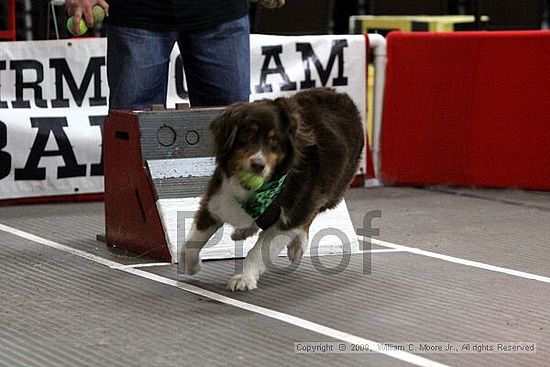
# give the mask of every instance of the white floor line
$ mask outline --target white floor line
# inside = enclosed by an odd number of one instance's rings
[[[166,262],[161,262],[157,263],[145,263],[133,264],[125,265],[121,264],[120,266],[114,268],[117,269],[136,268],[156,267],[159,266],[168,266],[172,265],[172,263]]]
[[[550,283],[550,277],[543,276],[511,269],[496,266],[479,262],[428,251],[413,247],[406,246],[372,238],[368,239],[364,236],[358,235],[358,239],[367,241],[370,240],[371,244],[382,246],[397,250],[434,258],[458,264],[482,269],[514,276],[537,281],[546,283]]]
[[[156,263],[143,263],[124,265],[120,264],[122,265],[112,268],[116,269],[135,268],[157,267],[162,266],[169,266],[174,264],[167,262],[160,262]],[[361,250],[351,253],[351,255],[370,253],[387,253],[402,252],[406,251],[397,249],[392,249],[386,248],[388,249],[381,249]],[[342,256],[341,253],[330,254],[329,252],[325,254],[317,254],[316,257],[337,256]],[[313,256],[304,254],[304,258],[309,257]],[[203,261],[209,261],[208,259]]]
[[[358,252],[356,252],[361,254],[364,253],[388,253],[401,252],[405,252],[405,250],[397,249],[393,249],[389,248],[387,249],[380,249],[362,250]]]
[[[169,266],[174,264],[167,262],[159,262],[157,263],[143,263],[124,265],[113,267],[114,269],[137,268],[155,267],[162,266]],[[388,253],[401,252],[405,252],[404,250],[387,248],[385,249],[381,249],[361,250],[351,253],[351,255],[359,254],[372,253]],[[342,256],[341,253],[330,254],[329,252],[325,254],[319,254],[315,257],[338,256]],[[313,257],[310,255],[305,255],[304,253],[304,257]]]
[[[241,301],[183,282],[167,278],[138,269],[129,267],[121,267],[122,264],[58,243],[6,225],[0,224],[0,230],[51,248],[57,249],[116,270],[131,274],[183,290],[190,293],[197,295],[277,320],[326,336],[349,343],[369,345],[370,349],[377,351],[381,354],[418,366],[429,367],[450,367],[448,366],[408,352],[391,350],[387,351],[378,349],[379,343],[297,317],[274,310]]]
[[[400,252],[404,252],[404,250],[395,249],[391,249],[385,248],[387,249],[381,249],[361,250],[355,251],[351,253],[351,255],[363,254],[370,253],[387,253]],[[315,255],[315,257],[339,256],[342,257],[342,253],[325,253],[323,254],[319,254]],[[307,254],[304,254],[304,258],[309,258],[314,256]],[[348,251],[348,253],[346,254],[350,254]]]

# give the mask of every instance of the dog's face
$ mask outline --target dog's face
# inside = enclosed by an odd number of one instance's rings
[[[294,144],[298,121],[292,115],[282,99],[274,101],[263,100],[251,103],[237,103],[229,106],[222,114],[211,123],[210,127],[214,137],[216,158],[227,177],[231,177],[243,170],[250,170],[263,177],[266,181],[286,170],[293,157]]]

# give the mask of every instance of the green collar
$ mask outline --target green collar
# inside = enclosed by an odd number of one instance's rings
[[[252,194],[252,196],[245,201],[240,203],[242,207],[252,218],[256,218],[260,216],[279,194],[287,176],[288,175],[283,175],[280,179],[276,181],[272,181],[264,183],[261,187]]]

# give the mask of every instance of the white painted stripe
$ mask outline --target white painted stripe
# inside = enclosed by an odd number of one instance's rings
[[[385,253],[404,252],[403,250],[395,249],[391,249],[387,248],[389,249],[379,249],[363,250],[359,250],[351,252],[346,252],[346,255],[353,255],[371,253]],[[341,252],[329,253],[320,253],[315,255],[311,255],[311,252],[306,252],[303,256],[304,258],[313,257],[322,257],[335,256],[342,257],[343,253]]]
[[[137,268],[155,267],[160,266],[168,266],[172,265],[172,263],[166,262],[160,262],[158,263],[143,263],[135,264],[123,265],[121,264],[120,266],[113,268],[116,269]]]
[[[94,255],[87,252],[70,247],[32,234],[0,223],[0,230],[17,236],[40,244],[63,251],[80,257],[106,266],[115,269],[116,269],[124,264],[119,263]]]
[[[162,178],[164,179],[169,178],[192,177],[211,177],[215,169],[215,157],[197,157],[195,158],[164,159],[162,160],[148,160],[147,162],[152,178]]]
[[[404,250],[396,249],[373,249],[369,250],[362,250],[357,253],[389,253],[400,252],[404,252]]]
[[[141,268],[153,267],[164,266],[170,266],[174,264],[167,262],[159,262],[157,263],[143,263],[124,265],[113,267],[113,269]],[[405,252],[404,250],[394,249],[389,248],[387,249],[379,249],[365,250],[361,250],[351,253],[351,255],[370,253],[386,253]],[[342,256],[342,253],[319,253],[315,257],[338,256]],[[305,258],[310,257],[314,257],[309,253],[304,253],[303,257]]]
[[[515,270],[492,265],[466,259],[451,256],[424,250],[417,248],[406,246],[372,238],[368,239],[364,236],[358,235],[359,238],[365,241],[369,240],[373,244],[386,247],[397,250],[406,252],[438,259],[449,262],[472,267],[505,274],[546,283],[550,283],[550,277],[543,276],[525,272]]]
[[[448,367],[447,365],[433,361],[417,355],[401,351],[392,351],[378,350],[379,343],[297,317],[274,310],[241,301],[183,282],[167,278],[138,269],[125,267],[119,263],[58,243],[6,225],[0,224],[0,230],[37,243],[72,254],[119,271],[131,274],[180,289],[190,293],[271,318],[277,320],[326,336],[349,343],[369,345],[370,349],[382,354],[417,366],[430,367]]]

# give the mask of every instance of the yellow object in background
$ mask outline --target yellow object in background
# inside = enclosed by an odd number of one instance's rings
[[[472,15],[456,15],[434,16],[416,15],[392,16],[380,15],[382,16],[364,15],[350,17],[350,32],[355,33],[386,33],[393,30],[409,32],[414,31],[445,32],[454,31],[455,24],[475,23],[475,17]],[[482,16],[481,19],[484,23],[489,20],[489,16]]]
[[[475,17],[471,15],[428,16],[424,15],[387,16],[385,15],[357,15],[350,17],[349,25],[350,33],[355,34],[379,33],[383,35],[395,30],[406,32],[422,31],[435,32],[453,32],[456,24],[475,23]],[[367,89],[367,115],[366,128],[369,144],[372,148],[373,144],[374,98],[374,76],[375,74],[374,65],[369,64],[368,68]],[[486,23],[489,19],[489,16],[482,16],[481,20]]]
[[[373,115],[374,107],[374,80],[375,70],[374,65],[370,64],[368,65],[367,86],[367,124],[366,128],[369,146],[372,147],[373,145],[372,139],[373,135],[373,129],[374,113]]]

